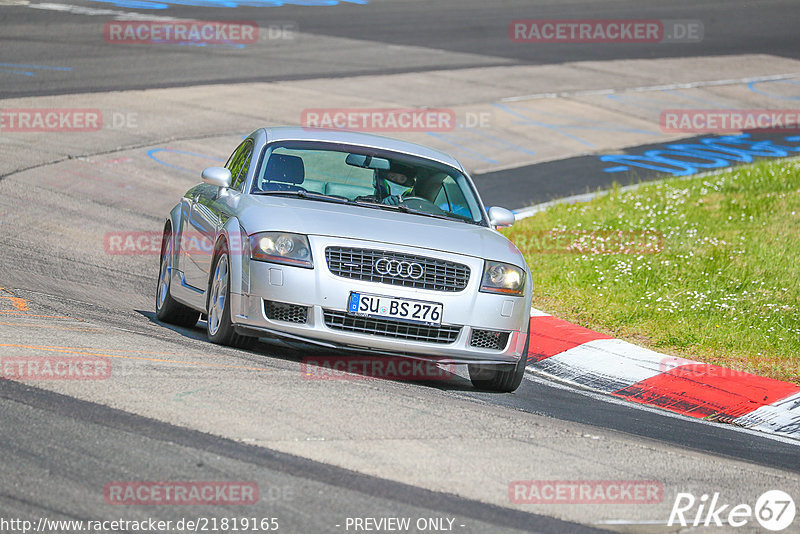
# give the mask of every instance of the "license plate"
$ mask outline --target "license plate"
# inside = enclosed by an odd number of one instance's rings
[[[408,299],[351,292],[348,303],[348,314],[374,318],[388,318],[431,326],[440,326],[443,309],[443,304]]]

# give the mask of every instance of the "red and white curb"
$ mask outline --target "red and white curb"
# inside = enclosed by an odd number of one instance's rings
[[[800,386],[785,382],[691,360],[669,356],[578,326],[534,309],[531,313],[528,371],[630,401],[664,409],[695,418],[718,421],[800,440]]]

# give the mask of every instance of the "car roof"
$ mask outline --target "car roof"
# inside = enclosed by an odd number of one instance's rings
[[[296,127],[270,127],[261,129],[266,136],[267,142],[280,141],[318,141],[376,148],[416,156],[433,160],[449,165],[461,171],[466,172],[462,165],[454,158],[447,154],[431,148],[413,143],[377,135],[343,130]]]

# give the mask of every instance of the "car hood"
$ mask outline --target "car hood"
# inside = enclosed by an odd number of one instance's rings
[[[512,263],[524,267],[524,259],[516,247],[507,239],[496,231],[482,226],[387,210],[303,199],[272,196],[241,195],[236,211],[243,227],[248,234],[264,231],[281,231],[323,236],[343,237],[371,241],[378,243],[410,246]]]

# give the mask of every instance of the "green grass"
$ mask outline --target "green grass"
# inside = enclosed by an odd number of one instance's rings
[[[614,191],[585,204],[559,205],[516,224],[503,232],[524,252],[533,275],[533,306],[565,319],[662,352],[800,384],[800,161],[785,160],[754,164],[716,175],[689,179],[673,179],[626,192]]]

